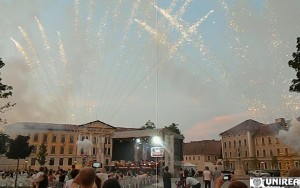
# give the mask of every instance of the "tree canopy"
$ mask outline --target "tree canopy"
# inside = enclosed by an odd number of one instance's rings
[[[46,156],[48,155],[46,146],[43,142],[39,147],[39,150],[37,156],[37,160],[40,165],[45,165],[46,161]]]
[[[292,54],[294,55],[292,55],[294,59],[289,61],[288,63],[290,67],[292,67],[297,72],[296,75],[297,78],[292,80],[292,84],[289,89],[292,92],[300,92],[300,37],[298,37],[297,40],[297,46],[296,44],[297,51]]]
[[[145,123],[145,125],[140,128],[144,130],[145,129],[155,129],[156,127],[154,123],[149,120]]]
[[[1,72],[0,74],[0,98],[2,98],[7,99],[7,98],[12,96],[12,93],[13,87],[2,83]],[[15,105],[15,103],[7,102],[5,103],[1,106],[0,107],[0,112],[1,114],[6,112],[8,110]],[[0,70],[4,65],[5,67],[5,62],[4,64],[1,58],[0,59]],[[1,115],[0,117],[0,123],[5,123],[6,121],[2,119]]]
[[[180,135],[182,135],[180,129],[178,128],[178,124],[174,123],[170,124],[172,125],[166,126],[164,128],[169,130]]]
[[[9,143],[9,139],[10,140],[8,135],[0,132],[0,155],[2,155],[6,153],[8,148]]]
[[[10,159],[24,159],[30,155],[33,149],[33,146],[31,145],[29,145],[29,141],[30,137],[29,136],[25,136],[19,135],[14,139],[10,139],[9,144],[8,151],[6,152],[6,156]]]

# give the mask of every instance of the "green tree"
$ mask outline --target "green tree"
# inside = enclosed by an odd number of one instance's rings
[[[29,141],[30,137],[29,136],[25,136],[19,135],[14,139],[10,139],[9,144],[8,152],[6,152],[6,156],[7,158],[17,160],[16,178],[15,181],[15,187],[17,187],[17,182],[19,167],[19,161],[20,159],[24,159],[30,155],[33,149],[33,145],[29,145]]]
[[[8,85],[3,84],[2,82],[2,78],[0,77],[0,98],[4,99],[8,99],[7,98],[12,96],[12,91],[13,87]],[[0,113],[2,114],[6,112],[6,111],[11,109],[15,104],[15,103],[6,102],[1,106],[0,107]],[[0,57],[0,70],[4,65],[5,67],[5,65]],[[4,118],[3,120],[1,116],[0,117],[0,122],[1,124],[6,123],[6,121]],[[1,72],[0,75],[1,76]]]
[[[145,125],[141,127],[142,130],[149,129],[155,129],[156,127],[154,123],[149,120],[145,123]]]
[[[180,129],[178,128],[178,124],[174,123],[170,124],[172,125],[166,126],[164,128],[169,130],[175,133],[183,136],[181,133]]]
[[[6,153],[7,151],[7,150],[9,143],[9,136],[6,134],[0,132],[0,155],[2,155]]]
[[[297,47],[297,52],[294,52],[292,55],[294,59],[289,61],[288,64],[291,67],[297,72],[296,75],[297,78],[292,80],[292,84],[289,89],[292,92],[300,92],[300,37],[297,38],[297,42],[296,49]]]
[[[37,160],[40,165],[45,165],[46,161],[46,156],[48,155],[46,146],[43,142],[39,147],[39,150],[37,156]]]

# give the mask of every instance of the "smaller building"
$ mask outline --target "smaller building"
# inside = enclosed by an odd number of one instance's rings
[[[217,165],[220,160],[217,160],[221,158],[221,141],[217,140],[203,140],[201,141],[193,141],[188,143],[184,143],[183,150],[183,161],[184,163],[188,163],[195,164],[196,166],[197,171],[203,171],[206,165],[211,170]]]

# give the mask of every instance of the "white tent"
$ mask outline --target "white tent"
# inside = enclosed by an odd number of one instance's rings
[[[182,166],[187,167],[196,167],[197,165],[190,163],[184,163],[184,165]]]

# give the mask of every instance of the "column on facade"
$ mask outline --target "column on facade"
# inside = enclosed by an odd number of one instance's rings
[[[101,144],[100,142],[101,150],[101,154],[100,159],[103,166],[105,163],[105,159],[104,158],[105,154],[104,154],[105,140],[105,135],[102,135],[101,138]]]
[[[247,131],[248,142],[249,152],[249,157],[253,157],[254,155],[253,154],[253,150],[252,137],[250,131]]]

